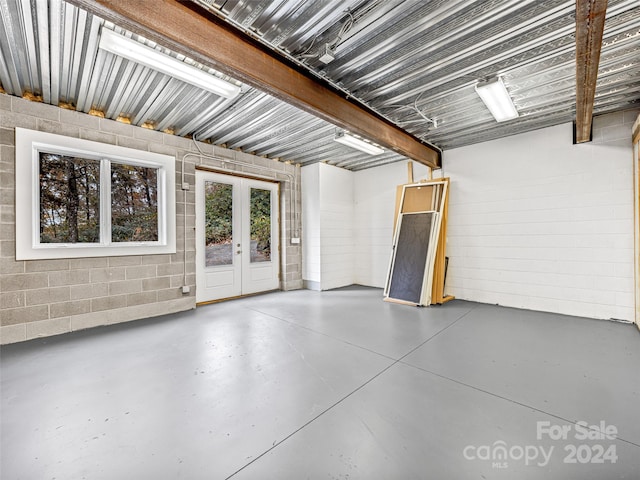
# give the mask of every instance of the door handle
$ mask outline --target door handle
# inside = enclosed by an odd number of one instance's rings
[[[237,250],[236,254],[240,254],[241,252],[241,250]]]

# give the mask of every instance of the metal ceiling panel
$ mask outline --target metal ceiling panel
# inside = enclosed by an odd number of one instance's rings
[[[420,139],[448,149],[571,121],[575,115],[575,1],[566,0],[234,0],[186,0],[200,5],[247,32]],[[7,94],[32,97],[53,105],[64,104],[85,112],[101,112],[107,117],[161,130],[304,165],[322,161],[355,171],[404,159],[392,151],[373,157],[333,142],[335,126],[245,85],[237,98],[228,100],[98,48],[101,28],[107,28],[217,76],[222,75],[60,0],[0,0],[0,83]],[[593,114],[625,109],[640,104],[640,3],[636,0],[609,0]],[[501,124],[495,121],[474,91],[477,81],[500,74],[521,116]],[[335,59],[326,65],[318,59],[326,44],[334,50]]]

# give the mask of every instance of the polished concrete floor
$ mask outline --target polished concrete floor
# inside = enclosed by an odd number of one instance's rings
[[[382,302],[380,289],[352,287],[323,293],[308,291],[280,292],[203,307],[194,311],[1,347],[1,479],[17,479],[277,479],[640,479],[640,335],[635,326],[457,301],[439,307],[417,308]]]

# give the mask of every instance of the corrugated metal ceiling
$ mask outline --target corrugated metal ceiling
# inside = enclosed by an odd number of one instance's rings
[[[575,113],[575,2],[552,0],[336,0],[193,0],[306,67],[419,138],[444,150],[573,120]],[[334,126],[245,85],[237,99],[227,100],[97,48],[101,28],[112,29],[189,63],[195,63],[60,0],[0,0],[0,82],[7,93],[17,95],[33,94],[54,105],[62,103],[82,111],[101,111],[109,118],[118,118],[142,125],[301,164],[323,161],[355,170],[397,161],[404,158],[392,152],[373,157],[333,142]],[[640,102],[640,2],[636,0],[610,0],[607,11],[594,114],[624,109]],[[473,90],[477,80],[502,75],[521,117],[498,125]],[[317,59],[325,43],[335,48],[335,60],[326,65]],[[197,63],[197,67],[221,75]]]

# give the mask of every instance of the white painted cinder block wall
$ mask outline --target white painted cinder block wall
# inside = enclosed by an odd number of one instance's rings
[[[354,235],[353,230],[354,212],[353,173],[349,171],[322,163],[302,167],[303,237],[303,281],[307,288],[318,290],[325,290],[354,284]]]
[[[301,168],[301,190],[302,212],[302,269],[303,287],[314,290],[320,290],[321,272],[320,237],[320,185],[319,164],[315,164]]]
[[[633,319],[633,213],[631,127],[638,109],[595,117],[593,143],[573,146],[571,123],[443,152],[444,171],[435,171],[433,177],[450,176],[451,186],[447,255],[450,259],[446,292],[462,299],[515,307],[596,318]],[[384,287],[391,248],[396,185],[407,182],[406,161],[353,173],[323,164],[302,168],[304,198],[307,205],[315,205],[315,220],[308,226],[310,211],[305,207],[304,263],[307,279],[315,279],[320,290],[320,274],[334,267],[341,268],[340,282],[322,282],[322,289],[349,284],[346,264],[336,265],[337,257],[323,257],[343,245],[346,252],[353,252],[353,283],[378,287]],[[328,249],[317,248],[314,237],[324,243],[323,221],[330,217],[320,212],[341,211],[345,237],[339,240],[327,231]],[[349,195],[347,191],[351,175],[353,184],[353,243],[348,242]],[[317,188],[316,200],[308,198],[310,192],[304,187],[313,179]],[[414,162],[414,178],[426,176],[426,168]],[[326,278],[336,279],[333,271]]]
[[[450,203],[447,254],[450,258],[446,292],[460,298],[515,307],[597,318],[633,319],[633,196],[631,138],[631,126],[638,110],[611,114],[594,118],[594,142],[572,146],[572,125],[566,124],[444,152],[444,175],[452,178]]]

